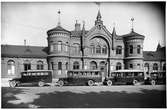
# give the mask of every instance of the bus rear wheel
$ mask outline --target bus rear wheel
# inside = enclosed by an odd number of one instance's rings
[[[10,81],[9,83],[10,87],[16,87],[17,83],[16,85],[16,81]]]
[[[43,81],[39,81],[38,84],[39,87],[43,87],[44,86],[44,82]]]
[[[108,80],[107,83],[108,86],[111,86],[112,85],[112,81],[110,80]]]
[[[156,84],[155,80],[151,80],[151,85],[155,85]]]
[[[137,80],[133,80],[133,85],[137,85],[138,83],[138,81]]]
[[[65,85],[64,84],[64,83],[61,79],[59,82],[58,80],[58,85],[61,86]]]
[[[94,85],[94,81],[93,80],[89,80],[88,82],[88,86],[93,86]]]

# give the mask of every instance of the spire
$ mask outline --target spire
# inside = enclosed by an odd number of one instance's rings
[[[157,49],[156,48],[157,52],[161,47],[160,42],[158,42]]]
[[[61,13],[59,9],[58,14],[58,26],[61,26],[60,17],[60,15]]]
[[[131,20],[132,24],[132,29],[131,27],[132,32],[134,32],[134,28],[133,24],[134,18],[132,16]]]
[[[112,35],[116,35],[115,24],[114,22],[114,25]]]
[[[100,10],[99,8],[98,13],[96,19],[99,20],[101,20],[101,15]]]
[[[85,39],[84,41],[85,33],[85,21],[83,21],[83,25],[81,37],[80,43],[81,41],[80,45],[81,43],[81,49],[80,47],[82,55],[81,61],[82,59],[82,69],[84,69],[84,52],[85,44],[84,46]]]
[[[95,23],[95,25],[103,25],[103,21],[101,20],[102,16],[101,18],[100,8],[98,11],[98,12]]]

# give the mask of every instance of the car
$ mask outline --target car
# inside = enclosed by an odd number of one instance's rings
[[[102,82],[102,76],[101,71],[97,70],[69,70],[67,73],[67,77],[65,77],[59,78],[58,83],[59,86],[70,85],[84,85],[93,86],[95,83]]]
[[[28,85],[26,84],[34,85],[34,84],[39,86],[41,87],[45,85],[47,83],[51,83],[52,81],[52,71],[50,70],[27,70],[29,71],[25,71],[20,73],[21,77],[19,78],[14,78],[11,80],[9,80],[9,83],[10,87],[14,87],[22,85]]]
[[[150,73],[150,77],[149,77],[145,80],[145,84],[157,85],[158,84],[166,84],[166,72],[164,71],[155,71]]]
[[[105,85],[111,86],[112,85],[116,85],[120,84],[118,85],[127,84],[131,84],[136,85],[140,83],[142,83],[140,84],[144,83],[144,71],[142,70],[114,70],[116,71],[112,71],[108,76],[109,77],[106,77],[103,83]]]

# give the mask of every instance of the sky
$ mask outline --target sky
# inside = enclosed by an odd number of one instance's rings
[[[83,19],[85,22],[85,29],[90,30],[95,24],[97,14],[99,7],[95,2],[66,2],[62,3],[58,2],[3,2],[1,8],[1,28],[2,26],[1,35],[1,44],[20,45],[24,45],[24,39],[26,39],[27,45],[36,46],[47,46],[47,36],[46,32],[51,29],[57,26],[58,20],[58,10],[62,11],[60,15],[61,26],[66,29],[70,31],[74,30],[74,27],[76,20],[83,26]],[[159,42],[163,46],[165,46],[166,42],[165,35],[165,6],[163,3],[153,2],[128,2],[130,3],[122,2],[100,2],[100,10],[103,22],[107,29],[112,33],[113,28],[115,23],[116,33],[119,35],[127,34],[130,33],[132,25],[131,18],[134,17],[134,31],[145,36],[144,45],[144,51],[155,51]]]

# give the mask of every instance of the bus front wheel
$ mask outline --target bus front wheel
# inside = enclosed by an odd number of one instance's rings
[[[44,82],[43,81],[39,81],[38,84],[39,87],[43,87],[44,86]]]
[[[138,83],[138,81],[137,80],[133,80],[133,85],[137,85]]]
[[[155,85],[156,84],[155,80],[151,80],[151,85]]]
[[[94,85],[94,81],[93,80],[89,80],[88,82],[88,86],[93,86]]]
[[[111,86],[112,85],[112,81],[110,80],[108,80],[107,83],[108,86]]]
[[[10,87],[16,87],[17,83],[16,85],[16,81],[10,81],[9,83]]]
[[[64,83],[61,79],[59,82],[58,80],[58,85],[61,86],[65,85],[64,84]]]

